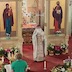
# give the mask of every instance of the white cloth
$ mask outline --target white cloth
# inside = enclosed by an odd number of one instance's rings
[[[4,67],[6,70],[6,72],[12,72],[11,65],[12,64],[7,64],[9,65],[5,65]]]
[[[37,47],[38,49],[37,40],[37,36],[38,34],[41,35],[42,39],[43,42],[45,38],[43,30],[40,28],[36,28],[33,33],[32,37],[33,47],[33,59],[35,60],[37,56]],[[44,46],[44,48],[45,48],[45,47]],[[44,51],[45,51],[45,50],[44,49]]]

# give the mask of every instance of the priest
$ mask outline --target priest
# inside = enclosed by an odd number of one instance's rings
[[[40,26],[41,25],[37,25],[37,26],[34,31],[32,36],[33,48],[33,60],[36,61],[43,61],[44,60],[45,52],[45,36],[43,31]]]

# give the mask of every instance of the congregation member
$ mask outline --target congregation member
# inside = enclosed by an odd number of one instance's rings
[[[26,72],[27,70],[27,68],[28,66],[26,61],[22,60],[22,56],[19,52],[16,57],[16,61],[12,62],[11,66],[12,72]]]

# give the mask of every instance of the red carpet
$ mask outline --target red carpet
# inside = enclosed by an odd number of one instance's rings
[[[70,36],[69,40],[68,44],[69,42],[69,48],[68,46],[69,50],[69,54],[72,59],[72,36],[71,38]]]
[[[27,45],[29,46],[25,45],[23,47],[23,52],[24,54],[23,59],[26,60],[30,68],[30,72],[51,72],[49,71],[55,66],[59,64],[63,64],[63,60],[67,58],[68,56],[69,55],[72,59],[72,48],[71,50],[72,44],[72,37],[70,37],[69,44],[69,48],[68,46],[69,50],[69,53],[64,55],[60,55],[56,56],[57,55],[51,56],[46,56],[46,58],[45,58],[47,62],[47,70],[45,71],[43,69],[43,62],[34,62],[33,59],[32,55],[33,57],[32,52],[33,54],[32,50],[33,52],[32,45]]]

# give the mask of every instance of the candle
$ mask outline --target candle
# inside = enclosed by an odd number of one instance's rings
[[[46,70],[46,61],[44,61],[44,70]]]
[[[14,58],[14,54],[12,52],[12,58]]]
[[[4,56],[2,56],[2,63],[4,63]]]
[[[30,67],[28,65],[28,70],[30,70]]]
[[[71,69],[72,67],[72,58],[71,60]]]
[[[11,56],[10,51],[8,54],[8,58],[12,57]]]
[[[29,64],[26,70],[27,71],[31,70],[30,69]]]

